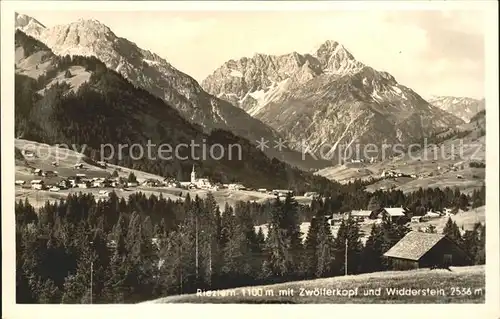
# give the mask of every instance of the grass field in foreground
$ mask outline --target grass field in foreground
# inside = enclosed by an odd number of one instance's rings
[[[393,271],[347,276],[284,283],[265,286],[245,287],[212,292],[219,296],[204,296],[195,294],[172,296],[151,301],[146,303],[335,303],[339,304],[348,303],[485,303],[485,277],[484,266],[472,266],[470,267],[452,267],[451,271],[422,269],[407,271]],[[431,289],[444,291],[444,295],[424,295],[422,290],[419,295],[390,295],[386,289],[405,289],[424,290]],[[380,295],[373,295],[365,296],[364,292],[370,289],[380,289]],[[351,293],[351,296],[336,295],[338,289],[347,294]],[[315,287],[323,294],[318,296],[313,294]],[[326,289],[330,289],[331,294],[327,295]]]

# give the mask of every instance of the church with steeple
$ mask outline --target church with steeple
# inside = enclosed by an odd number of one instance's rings
[[[196,176],[195,167],[193,164],[192,168],[191,177],[191,183],[196,184]]]
[[[193,164],[192,171],[190,177],[190,183],[196,187],[196,188],[207,189],[213,188],[213,186],[207,178],[197,178],[196,175],[195,167]]]

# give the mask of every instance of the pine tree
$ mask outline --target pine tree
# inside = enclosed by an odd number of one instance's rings
[[[322,277],[331,276],[334,274],[335,268],[333,237],[327,218],[321,218],[319,221],[319,226],[317,238],[318,238],[317,251],[317,268],[315,274],[318,277]]]
[[[432,224],[429,224],[429,225],[426,230],[427,233],[437,233],[436,227]]]
[[[342,220],[336,237],[334,241],[334,245],[336,265],[336,274],[344,274],[346,271],[345,267],[346,265],[345,260],[346,248],[347,246],[347,272],[351,274],[359,272],[360,258],[362,249],[361,236],[359,225],[350,215],[347,219]]]
[[[479,230],[477,228],[473,228],[473,230],[468,230],[464,233],[463,240],[463,247],[465,251],[474,263],[474,261],[476,256],[479,248],[479,235],[477,230]]]
[[[372,227],[371,232],[366,242],[365,246],[363,250],[362,267],[363,272],[371,272],[380,271],[385,269],[385,264],[382,256],[386,248],[384,234],[382,227],[380,225],[374,224]]]
[[[51,279],[47,279],[43,284],[39,293],[39,297],[38,302],[41,303],[45,304],[50,303],[59,303],[60,301],[61,294],[59,289],[54,283]]]
[[[306,276],[310,277],[314,277],[317,271],[318,267],[318,250],[317,252],[319,242],[318,240],[318,236],[320,225],[320,216],[316,216],[312,218],[305,241],[304,246],[304,272]]]
[[[290,276],[293,271],[293,261],[289,253],[291,246],[291,240],[286,228],[284,228],[283,217],[283,212],[282,203],[277,196],[272,206],[270,221],[268,225],[268,235],[266,241],[266,247],[265,249],[267,257],[263,265],[263,271],[265,276],[276,276],[281,277]]]
[[[137,179],[134,173],[132,172],[130,172],[130,173],[127,180],[129,182],[136,183],[137,181]]]
[[[292,195],[291,193],[288,193],[281,207],[281,226],[285,231],[285,235],[290,242],[290,248],[288,252],[291,256],[292,268],[292,272],[297,272],[299,268],[302,261],[302,253],[303,249],[302,240],[302,234],[300,230],[299,213],[298,203]]]
[[[378,197],[376,196],[372,196],[370,199],[369,203],[367,207],[368,210],[373,211],[380,209],[382,206]]]
[[[258,231],[256,235],[256,239],[258,247],[258,252],[260,253],[264,250],[265,242],[265,236],[262,227],[259,227]]]
[[[485,264],[486,259],[485,252],[486,248],[485,243],[486,245],[486,226],[479,223],[477,223],[474,228],[475,228],[477,233],[478,233],[478,239],[476,255],[474,259],[474,263],[477,264]]]
[[[443,234],[445,235],[451,240],[460,245],[462,243],[462,239],[459,227],[457,225],[451,218],[449,218],[443,230]]]

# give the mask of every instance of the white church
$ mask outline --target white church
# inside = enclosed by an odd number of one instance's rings
[[[181,186],[186,186],[190,188],[195,187],[195,188],[216,190],[217,187],[210,182],[208,178],[196,178],[196,173],[194,165],[193,166],[189,182],[181,182]]]

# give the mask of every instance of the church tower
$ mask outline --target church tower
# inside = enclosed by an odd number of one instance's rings
[[[196,175],[194,166],[193,164],[191,175],[191,183],[195,183],[196,181]]]

